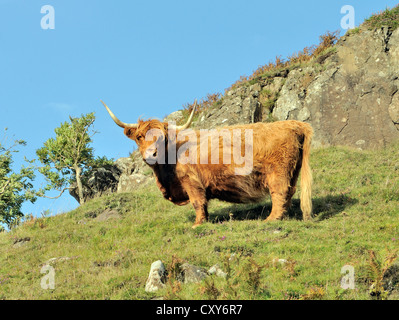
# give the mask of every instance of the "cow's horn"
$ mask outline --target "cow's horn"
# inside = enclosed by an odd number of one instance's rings
[[[133,123],[131,124],[125,123],[119,120],[108,107],[102,100],[100,100],[105,107],[112,118],[117,125],[123,128],[137,128],[138,126],[138,124],[137,123]]]
[[[186,123],[187,124],[185,124],[181,126],[176,126],[176,130],[182,130],[187,129],[190,125],[193,119],[194,114],[196,110],[197,104],[197,100],[195,100],[194,104],[193,109],[189,118]]]

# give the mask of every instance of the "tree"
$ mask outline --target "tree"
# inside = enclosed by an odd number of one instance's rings
[[[71,184],[76,183],[78,189],[79,203],[83,205],[84,201],[82,178],[85,172],[100,162],[105,161],[104,158],[95,159],[93,155],[93,149],[90,145],[92,142],[92,136],[97,133],[91,129],[95,119],[94,113],[90,113],[77,118],[70,117],[70,122],[63,122],[60,127],[55,129],[56,137],[47,140],[42,148],[37,150],[36,153],[40,161],[44,165],[38,169],[45,177],[49,184],[43,190],[43,197],[45,192],[55,188],[61,193],[55,198],[59,198],[64,191],[70,189]]]
[[[27,201],[34,203],[37,197],[36,193],[33,189],[32,183],[35,177],[33,167],[31,166],[26,167],[22,166],[19,172],[12,172],[13,154],[19,151],[15,149],[19,146],[25,146],[26,142],[22,140],[16,140],[12,142],[11,146],[6,147],[4,141],[7,139],[5,134],[3,141],[0,141],[0,232],[3,228],[1,225],[5,225],[9,228],[23,216],[21,209],[23,203]]]

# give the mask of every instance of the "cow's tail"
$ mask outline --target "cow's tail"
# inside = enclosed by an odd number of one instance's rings
[[[313,134],[313,130],[310,125],[306,124],[304,129],[304,137],[302,158],[301,181],[301,187],[300,204],[303,215],[303,220],[308,220],[312,219],[312,202],[311,198],[312,194],[311,195],[312,187],[312,175],[310,165],[310,152],[311,142]]]

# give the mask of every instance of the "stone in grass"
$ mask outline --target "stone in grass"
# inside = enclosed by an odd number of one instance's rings
[[[216,265],[212,266],[208,271],[209,274],[211,275],[215,275],[219,277],[225,278],[227,277],[227,273],[223,272],[217,263]]]
[[[399,299],[399,262],[396,262],[386,271],[383,277],[383,286],[385,290],[389,293],[388,299],[390,300],[394,300]]]
[[[208,276],[207,270],[203,268],[193,265],[186,263],[185,263],[181,265],[181,278],[177,280],[179,280],[184,283],[196,283],[200,282]]]
[[[146,283],[145,290],[147,292],[154,292],[165,287],[166,277],[166,270],[164,265],[161,260],[159,260],[152,263],[150,271],[149,276]]]
[[[23,246],[27,244],[31,239],[28,237],[24,237],[26,238],[19,238],[14,241],[13,246],[16,248],[18,248]]]
[[[39,266],[52,265],[53,265],[59,262],[62,262],[71,260],[79,258],[79,256],[70,257],[66,257],[67,256],[63,257],[58,257],[52,258],[48,260],[44,263],[43,263]]]
[[[96,221],[101,221],[99,222],[107,221],[111,219],[120,219],[121,217],[121,215],[115,210],[107,209],[95,218]]]

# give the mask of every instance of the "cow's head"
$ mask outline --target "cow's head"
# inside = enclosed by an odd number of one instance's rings
[[[165,151],[167,147],[168,139],[168,129],[174,129],[175,131],[187,129],[191,124],[196,107],[196,102],[190,116],[185,125],[170,127],[168,123],[157,120],[150,120],[146,121],[140,120],[136,123],[124,123],[117,118],[103,101],[101,101],[116,124],[124,129],[124,134],[129,138],[135,141],[144,160],[150,165],[154,165],[160,158],[165,157]]]

